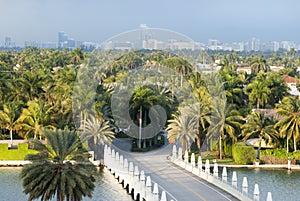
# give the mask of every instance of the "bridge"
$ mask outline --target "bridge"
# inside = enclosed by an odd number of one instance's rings
[[[196,165],[192,155],[190,162],[187,158],[187,152],[182,159],[182,149],[169,145],[157,150],[144,153],[130,153],[115,145],[110,147],[106,146],[104,154],[104,163],[123,187],[131,194],[134,200],[144,200],[149,201],[153,200],[162,201],[198,201],[214,201],[259,200],[259,189],[257,184],[254,190],[254,195],[248,195],[247,190],[247,178],[243,183],[243,191],[238,191],[236,184],[236,178],[231,178],[232,182],[227,182],[227,178],[224,179],[224,170],[220,179],[215,173],[217,167],[216,163],[212,166],[206,160],[206,164],[202,166],[202,160]],[[267,201],[272,201],[272,196],[268,193]],[[210,173],[211,167],[214,167],[214,174]]]

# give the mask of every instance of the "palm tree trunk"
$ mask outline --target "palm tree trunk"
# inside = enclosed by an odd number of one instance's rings
[[[289,147],[288,134],[287,136],[287,146],[286,144],[287,148],[287,153],[289,153]]]
[[[10,129],[10,134],[11,144],[11,148],[13,145],[13,131],[14,130]]]
[[[222,159],[222,138],[220,134],[219,143],[219,159]]]
[[[142,130],[142,107],[140,107],[140,111],[139,122],[139,133],[138,146],[139,150],[141,147],[141,138],[142,132],[141,134]]]
[[[297,150],[296,141],[295,134],[293,134],[293,140],[294,148],[294,152],[298,151]]]

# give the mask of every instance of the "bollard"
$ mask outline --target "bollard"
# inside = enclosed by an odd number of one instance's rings
[[[157,183],[154,183],[153,192],[153,196],[154,200],[158,200],[159,196],[159,192],[158,185]]]
[[[162,191],[161,197],[160,201],[167,201],[166,195],[165,191]]]
[[[205,173],[209,174],[210,172],[210,166],[209,161],[210,160],[206,159],[205,168]]]
[[[272,201],[272,196],[271,192],[268,192],[266,201]]]
[[[232,178],[232,186],[235,188],[237,188],[237,176],[236,171],[233,171]]]
[[[223,167],[222,176],[222,181],[227,182],[227,170],[225,166]]]
[[[201,156],[198,156],[198,162],[197,163],[199,171],[202,171],[202,160]]]
[[[116,161],[119,161],[120,157],[119,159],[119,152],[116,152],[116,157],[115,155]]]
[[[289,156],[288,158],[288,170],[292,169],[291,168],[291,161]]]
[[[184,156],[184,161],[186,165],[188,162],[188,151],[186,149]]]
[[[254,189],[254,193],[253,191],[254,197],[253,195],[254,201],[259,201],[259,197],[260,191],[259,193],[259,188],[258,184],[255,184]]]
[[[176,145],[173,145],[172,155],[172,159],[175,160],[177,157],[177,150]]]
[[[134,169],[133,162],[130,162],[129,165],[129,170],[128,170],[130,175],[133,175],[134,171]]]
[[[178,158],[181,162],[182,160],[182,149],[183,148],[179,147],[178,152]]]
[[[112,154],[111,153],[113,159],[114,157],[115,159],[116,155],[115,150],[113,148],[111,152]]]
[[[150,176],[147,176],[146,181],[146,192],[145,192],[147,200],[151,200],[152,191],[151,190],[152,185]]]
[[[124,159],[124,163],[123,167],[125,171],[125,173],[128,173],[128,162],[127,158]]]
[[[216,177],[218,177],[218,165],[215,161],[213,171],[213,175]]]
[[[193,152],[191,155],[191,163],[193,169],[196,165],[195,164],[195,154]]]
[[[139,170],[138,166],[135,166],[134,171],[134,176],[137,177],[139,176]]]
[[[145,198],[145,178],[146,180],[145,175],[143,169],[140,173],[140,201],[144,196]]]
[[[246,195],[248,195],[248,184],[247,177],[243,177],[242,188],[242,193]]]

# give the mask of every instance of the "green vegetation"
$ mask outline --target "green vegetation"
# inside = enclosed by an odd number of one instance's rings
[[[167,128],[170,141],[180,141],[185,150],[195,146],[198,151],[213,151],[218,154],[220,158],[234,155],[230,148],[237,143],[252,138],[258,138],[271,143],[276,148],[286,148],[288,152],[298,150],[300,145],[299,129],[300,101],[288,93],[289,89],[282,75],[300,78],[300,74],[297,70],[300,65],[300,55],[297,51],[269,53],[219,52],[210,51],[206,53],[198,50],[192,51],[183,50],[178,52],[141,50],[121,51],[102,51],[95,53],[84,52],[80,49],[70,50],[50,50],[27,47],[20,51],[0,51],[0,132],[1,139],[9,139],[20,138],[30,139],[35,138],[46,138],[40,132],[41,128],[52,128],[63,129],[67,127],[71,130],[78,128],[84,135],[85,144],[92,150],[94,144],[109,142],[116,136],[126,137],[121,134],[116,135],[115,130],[123,132],[128,128],[128,122],[119,123],[118,117],[112,115],[111,99],[117,85],[128,78],[144,81],[144,77],[129,76],[131,72],[141,66],[158,71],[164,66],[178,74],[178,78],[174,80],[167,78],[163,80],[158,76],[156,80],[134,88],[129,101],[129,115],[133,123],[138,127],[141,118],[143,127],[147,127],[151,123],[150,110],[152,106],[159,105],[165,110],[168,122],[164,125],[159,125],[160,129]],[[175,95],[177,91],[184,88],[185,81],[189,84],[198,103],[193,104]],[[221,70],[209,73],[201,73],[197,64],[208,60],[207,69],[214,69],[217,65]],[[138,148],[157,147],[157,140],[144,140]],[[253,71],[248,74],[241,69],[249,66]],[[90,108],[95,108],[95,120],[90,115]],[[272,66],[283,67],[279,72],[272,71]],[[273,115],[268,114],[266,109],[273,109]],[[78,107],[78,111],[73,114],[72,107]],[[84,64],[85,59],[90,66],[86,69]],[[74,83],[77,76],[81,78],[78,83]],[[91,84],[90,80],[97,80],[96,84]],[[79,103],[84,103],[83,107],[79,108]],[[180,83],[174,87],[173,82]],[[89,129],[94,131],[86,134]],[[252,112],[255,109],[259,111]]]
[[[252,164],[255,159],[255,152],[253,147],[246,146],[244,145],[236,144],[232,146],[232,155],[234,160],[236,164]]]
[[[28,201],[41,198],[43,200],[50,200],[55,196],[57,201],[70,200],[81,200],[84,196],[92,197],[92,192],[96,186],[94,184],[95,180],[94,175],[96,172],[96,168],[88,159],[89,155],[88,151],[84,148],[79,138],[74,131],[57,129],[55,130],[40,130],[47,140],[47,145],[42,144],[39,140],[33,140],[34,147],[38,154],[30,154],[26,156],[26,160],[33,162],[24,166],[20,175],[23,181],[24,193],[29,195]]]
[[[18,149],[8,149],[8,144],[0,144],[0,160],[24,160],[26,156],[26,155],[30,154],[34,154],[38,152],[37,151],[30,149],[28,149],[28,144],[20,144],[22,143],[18,144]]]

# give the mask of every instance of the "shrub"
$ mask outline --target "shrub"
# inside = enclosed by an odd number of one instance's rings
[[[240,164],[248,164],[253,163],[253,162],[255,159],[255,151],[253,147],[249,146],[247,146],[239,144],[236,144],[232,146],[232,155],[235,162],[235,163]]]
[[[295,164],[297,159],[298,161],[300,158],[300,153],[299,151],[295,152],[291,152],[287,153],[288,152],[284,149],[280,149],[276,148],[278,149],[271,149],[261,150],[260,155],[261,153],[261,158],[265,163],[270,164],[286,164],[289,157],[291,160],[292,164]]]
[[[18,144],[18,149],[8,149],[8,144],[0,144],[0,160],[24,160],[26,155],[31,154],[36,154],[37,152],[37,151],[29,149],[28,148],[28,144],[20,144],[22,143]]]

